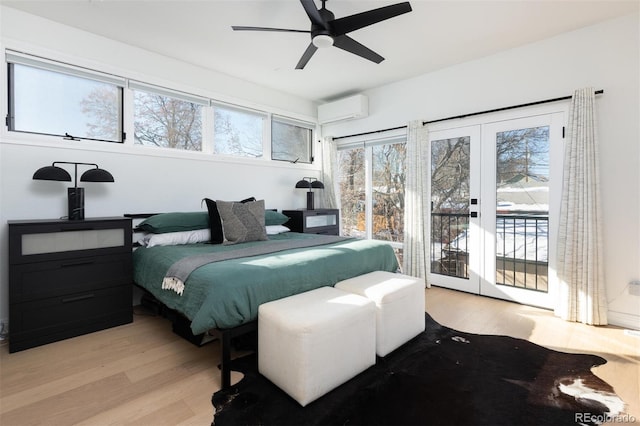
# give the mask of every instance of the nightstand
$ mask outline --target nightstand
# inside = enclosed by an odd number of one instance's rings
[[[298,209],[296,210],[283,210],[282,213],[290,218],[285,225],[295,232],[334,235],[339,235],[339,209],[318,209],[312,210]]]
[[[131,322],[132,318],[132,244],[131,219],[119,217],[77,220],[41,220],[9,221],[9,351],[13,352]]]

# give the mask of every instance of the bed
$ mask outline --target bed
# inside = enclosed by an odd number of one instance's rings
[[[222,387],[228,387],[230,383],[229,363],[231,338],[257,328],[258,306],[263,303],[324,286],[334,286],[338,281],[378,270],[396,272],[398,265],[394,250],[387,244],[379,241],[284,232],[268,236],[266,240],[242,242],[230,245],[202,242],[137,248],[133,253],[134,281],[167,308],[176,312],[186,320],[193,335],[205,334],[219,337],[222,344]],[[168,274],[177,264],[194,259],[208,258],[213,257],[213,262],[205,262],[188,273],[180,290],[167,285]],[[245,257],[245,253],[259,253]]]

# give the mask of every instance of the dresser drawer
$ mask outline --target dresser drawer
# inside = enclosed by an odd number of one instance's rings
[[[132,283],[132,262],[131,253],[117,255],[86,257],[28,264],[14,265],[10,271],[10,298],[12,304],[36,299],[60,296]]]
[[[28,221],[24,222],[16,221],[9,221],[9,254],[10,264],[32,263],[75,258],[79,256],[94,256],[130,252],[131,248],[131,221],[126,219],[67,221],[46,222]]]
[[[90,332],[117,325],[128,323],[132,321],[132,285],[127,285],[105,289],[78,293],[71,295],[15,304],[10,305],[10,322],[12,329],[10,344],[11,352]]]

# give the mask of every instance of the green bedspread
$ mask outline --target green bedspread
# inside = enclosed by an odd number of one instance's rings
[[[339,281],[376,270],[397,271],[398,265],[393,249],[387,244],[372,240],[350,239],[331,244],[306,248],[288,250],[272,254],[227,260],[205,265],[197,269],[188,277],[183,295],[161,288],[164,276],[173,263],[186,256],[199,255],[213,251],[235,250],[239,247],[205,244],[138,248],[133,254],[135,282],[146,289],[169,308],[177,310],[190,320],[193,334],[199,334],[213,328],[231,328],[257,319],[258,306],[263,303],[324,286],[332,286]],[[270,240],[314,238],[312,234],[286,233],[268,236]],[[255,245],[263,242],[242,243],[242,246]]]

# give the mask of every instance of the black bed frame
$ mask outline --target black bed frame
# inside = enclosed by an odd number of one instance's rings
[[[140,303],[146,308],[157,314],[169,319],[172,323],[172,328],[173,332],[184,338],[197,346],[202,346],[207,343],[216,339],[220,339],[221,357],[221,388],[224,389],[231,385],[230,380],[231,371],[230,367],[232,339],[251,333],[258,330],[258,324],[257,320],[252,321],[232,328],[222,329],[212,329],[205,333],[194,335],[190,328],[190,321],[180,313],[167,307],[144,288],[136,284],[144,293]],[[152,216],[156,213],[144,213],[142,214],[124,214],[124,216],[133,219],[144,219]],[[133,233],[140,232],[137,228],[133,227]],[[257,343],[255,346],[257,350]]]
[[[258,324],[257,320],[252,321],[232,328],[224,329],[212,329],[205,333],[194,335],[191,330],[190,325],[190,321],[180,313],[167,307],[158,300],[145,289],[138,286],[144,293],[141,301],[141,305],[154,313],[171,321],[173,332],[197,346],[200,347],[216,339],[220,340],[221,362],[220,366],[221,372],[221,388],[224,389],[231,385],[230,380],[231,371],[230,367],[231,357],[232,340],[239,337],[248,335],[258,329]],[[257,343],[253,342],[249,344],[253,349],[257,348]]]

